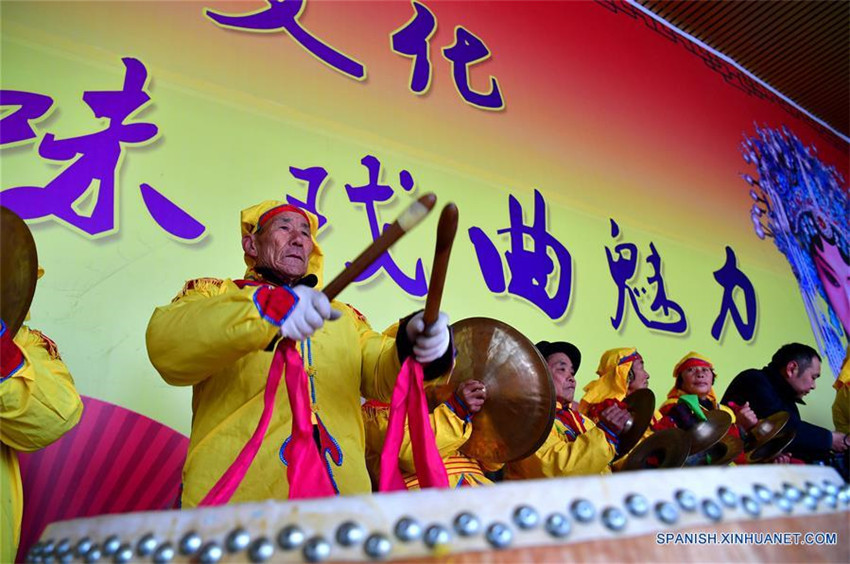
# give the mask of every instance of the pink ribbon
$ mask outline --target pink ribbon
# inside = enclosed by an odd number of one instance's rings
[[[381,469],[379,488],[380,492],[406,490],[405,483],[398,465],[398,460],[405,429],[405,420],[409,419],[408,426],[416,471],[420,487],[425,488],[433,487],[448,488],[449,482],[445,466],[437,448],[434,433],[430,423],[426,399],[423,386],[423,367],[410,356],[402,366],[392,396],[387,432],[381,456]]]
[[[286,339],[277,344],[269,371],[264,394],[264,407],[256,429],[235,460],[198,506],[214,506],[228,503],[245,476],[261,446],[273,414],[276,393],[284,370],[292,417],[292,431],[289,448],[290,457],[287,468],[290,499],[333,496],[335,492],[313,438],[307,380],[302,361],[292,340]]]

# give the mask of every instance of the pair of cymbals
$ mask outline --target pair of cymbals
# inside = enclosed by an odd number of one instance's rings
[[[745,440],[745,449],[747,453],[747,461],[752,464],[770,460],[782,452],[795,439],[796,433],[788,424],[791,415],[786,412],[777,412],[768,417],[761,420],[750,430]]]
[[[717,457],[717,465],[729,456],[725,463],[735,458],[741,451],[735,452],[737,448],[734,442],[724,443],[724,439],[733,421],[728,413],[718,410],[707,412],[705,421],[700,421],[688,430],[675,428],[658,431],[638,444],[628,458],[623,468],[625,470],[636,470],[652,468],[678,468],[686,464],[691,456],[692,464],[701,464],[706,460],[705,451],[713,449],[708,455],[709,458]]]
[[[37,281],[38,261],[35,243],[27,225],[17,214],[5,207],[0,207],[0,316],[7,325],[7,330],[14,336],[23,323],[32,302]]]

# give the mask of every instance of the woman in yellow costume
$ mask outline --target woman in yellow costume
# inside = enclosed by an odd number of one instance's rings
[[[20,538],[20,528],[23,512],[23,492],[17,453],[34,451],[45,447],[57,440],[77,424],[82,414],[83,406],[70,373],[59,355],[55,343],[38,331],[23,326],[12,336],[0,319],[0,461],[0,562],[13,562]],[[39,267],[39,278],[44,273]]]
[[[716,380],[716,374],[712,363],[708,358],[695,352],[690,352],[677,363],[673,370],[673,377],[677,380],[668,394],[667,399],[659,410],[662,416],[653,426],[653,430],[676,427],[685,428],[705,418],[705,413],[709,411],[719,409],[728,413],[732,418],[733,424],[728,433],[740,437],[757,423],[757,417],[748,404],[732,407],[719,404],[713,386]],[[746,459],[742,454],[736,462],[741,463]]]
[[[507,464],[505,479],[530,479],[579,475],[601,474],[610,473],[610,464],[616,455],[617,438],[630,414],[617,406],[610,406],[600,413],[601,424],[597,425],[572,407],[576,384],[575,375],[580,365],[581,358],[580,351],[570,343],[541,341],[536,346],[546,361],[554,386],[557,398],[555,419],[551,431],[542,446],[532,455],[524,459]]]
[[[371,489],[364,456],[365,435],[360,410],[360,396],[389,401],[403,359],[412,355],[425,366],[426,378],[441,374],[451,368],[452,356],[447,316],[441,313],[437,322],[426,328],[420,313],[402,320],[398,340],[373,331],[362,314],[348,304],[329,300],[321,293],[323,254],[315,239],[318,223],[314,215],[279,201],[267,201],[243,210],[241,217],[242,244],[248,269],[243,280],[205,278],[189,281],[171,304],[156,309],[147,328],[147,346],[150,359],[165,381],[173,385],[193,386],[193,417],[189,451],[184,468],[183,506],[192,507],[202,501],[239,454],[264,411],[264,389],[276,342],[281,338],[294,340],[303,362],[310,396],[314,439],[335,491],[342,494],[368,493]],[[281,386],[274,401],[275,408],[262,443],[230,501],[238,502],[288,498],[287,448],[292,426],[287,389]]]

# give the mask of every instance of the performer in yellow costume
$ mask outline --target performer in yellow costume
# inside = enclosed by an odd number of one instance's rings
[[[317,289],[322,285],[323,254],[315,239],[318,223],[314,215],[278,201],[265,201],[241,212],[242,244],[248,269],[243,280],[205,278],[189,281],[171,304],[156,309],[148,325],[147,346],[150,359],[165,381],[173,385],[193,385],[193,417],[189,451],[184,468],[183,507],[196,506],[217,482],[242,449],[264,410],[263,394],[275,344],[280,337],[298,341],[311,395],[314,437],[336,492],[343,494],[368,493],[371,489],[364,457],[364,431],[360,410],[360,396],[389,401],[402,361],[411,354],[426,367],[426,378],[448,371],[453,360],[447,317],[441,313],[437,322],[425,329],[421,313],[402,320],[398,340],[373,331],[358,310],[341,302],[330,303]],[[291,416],[286,388],[281,386],[275,399],[276,409],[256,457],[230,502],[288,498],[286,444],[291,432]]]
[[[13,562],[20,538],[20,528],[23,512],[23,493],[17,452],[29,452],[44,448],[58,439],[77,424],[83,411],[83,405],[67,368],[61,359],[55,344],[40,332],[22,325],[15,336],[10,335],[4,322],[0,322],[0,411],[0,513],[0,562]]]
[[[668,394],[667,399],[658,410],[663,417],[654,424],[655,430],[676,426],[673,416],[674,407],[680,404],[680,397],[688,395],[697,396],[699,405],[703,412],[718,409],[726,412],[731,416],[733,421],[742,426],[744,431],[751,429],[757,422],[757,417],[747,404],[733,408],[719,403],[713,385],[716,379],[716,374],[712,363],[707,357],[695,352],[690,352],[677,363],[673,370],[673,377],[677,380]],[[734,425],[730,432],[737,434]]]
[[[844,362],[837,378],[834,384],[836,391],[836,396],[832,408],[833,421],[837,431],[846,435],[850,433],[850,347],[848,347]]]
[[[429,416],[431,428],[434,432],[437,448],[446,468],[450,487],[479,486],[493,483],[483,474],[501,469],[502,464],[487,464],[468,457],[459,451],[471,435],[474,423],[474,416],[481,408],[486,400],[486,389],[480,381],[469,380],[460,384],[451,398],[437,406]],[[363,406],[363,417],[366,430],[366,458],[369,471],[375,485],[379,483],[381,454],[387,431],[389,412],[389,404],[369,400]],[[419,489],[419,482],[417,477],[409,434],[405,433],[399,454],[399,465],[408,489]]]
[[[602,355],[597,370],[598,378],[583,388],[585,393],[579,405],[579,411],[587,416],[594,407],[610,399],[622,400],[629,394],[639,389],[647,388],[650,377],[644,366],[644,360],[634,347],[626,347],[607,350]]]
[[[526,479],[610,473],[610,464],[616,455],[617,438],[629,417],[629,412],[617,406],[611,406],[602,411],[599,427],[572,407],[576,385],[575,375],[580,365],[581,359],[580,350],[570,343],[541,341],[536,346],[546,361],[553,381],[557,400],[555,422],[544,444],[532,456],[506,465],[505,479]]]

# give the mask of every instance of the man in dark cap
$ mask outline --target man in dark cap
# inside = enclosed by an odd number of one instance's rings
[[[544,444],[531,456],[508,465],[504,476],[508,479],[529,479],[578,475],[610,473],[609,465],[616,455],[617,437],[623,430],[630,418],[629,412],[615,405],[602,410],[599,424],[595,424],[572,407],[576,385],[575,375],[581,362],[581,352],[570,342],[537,342],[537,348],[546,361],[553,381],[557,399],[556,414],[554,424]]]

